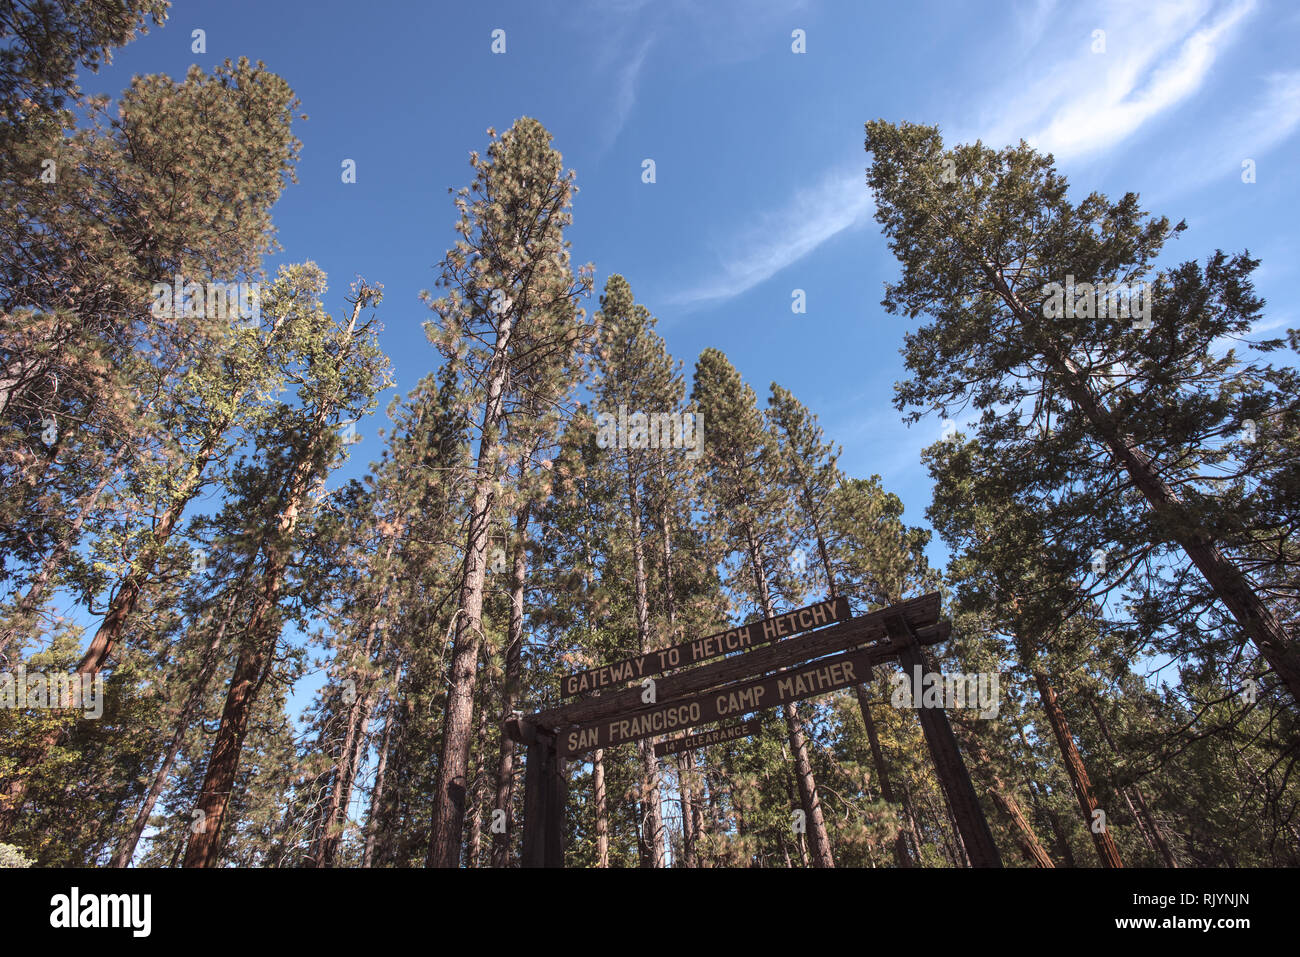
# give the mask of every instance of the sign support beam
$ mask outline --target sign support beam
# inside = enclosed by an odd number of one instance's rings
[[[522,859],[522,867],[562,868],[564,864],[564,813],[567,794],[567,782],[554,737],[538,730],[534,726],[519,722],[521,737],[527,740]]]

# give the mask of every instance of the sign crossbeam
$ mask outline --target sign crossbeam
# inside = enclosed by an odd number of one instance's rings
[[[558,745],[561,756],[567,758],[577,754],[734,717],[838,690],[867,680],[873,666],[897,654],[899,649],[887,640],[867,648],[826,658],[761,679],[720,688],[694,697],[680,698],[563,731],[559,734]]]
[[[688,666],[736,652],[749,650],[759,644],[788,637],[849,618],[849,607],[846,598],[837,597],[772,617],[606,665],[565,676],[562,683],[563,695],[570,696],[584,694]]]
[[[903,614],[923,645],[944,641],[950,630],[949,622],[939,622],[939,596],[936,592],[815,631],[796,640],[785,639],[745,653],[658,679],[655,696],[661,702],[805,662],[810,659],[857,647],[872,641],[889,640],[886,624],[887,615]],[[552,729],[597,722],[606,718],[644,708],[641,689],[635,687],[584,699],[540,711],[531,716],[508,722],[506,731],[518,741],[521,725]]]

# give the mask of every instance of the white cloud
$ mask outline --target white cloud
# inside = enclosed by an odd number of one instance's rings
[[[1068,21],[1056,21],[1054,29],[1044,30],[1013,87],[984,118],[980,136],[992,146],[1013,143],[1022,138],[1041,151],[1053,153],[1058,161],[1108,150],[1134,135],[1145,124],[1188,100],[1203,85],[1218,55],[1235,37],[1241,24],[1255,9],[1254,0],[1242,0],[1219,8],[1207,2],[1158,3],[1135,5],[1113,4],[1097,12],[1074,12]],[[1105,30],[1105,52],[1092,52],[1092,29]],[[1074,52],[1060,60],[1062,50]]]
[[[1134,135],[1144,125],[1188,100],[1204,83],[1220,51],[1236,36],[1239,26],[1255,10],[1255,0],[1237,0],[1225,5],[1203,0],[1136,4],[1112,3],[1094,11],[1060,6],[1052,0],[1038,0],[1016,20],[1018,31],[1032,53],[990,110],[981,117],[977,136],[995,146],[1023,139],[1060,160],[1108,150]],[[729,299],[748,290],[807,255],[834,236],[867,220],[873,205],[859,169],[829,173],[815,187],[798,192],[783,208],[768,212],[724,241],[715,275],[668,299],[677,306]],[[1091,44],[1092,29],[1106,29],[1106,53],[1093,53]],[[948,137],[955,142],[974,140],[975,134]],[[1075,51],[1061,59],[1062,50]]]
[[[602,126],[602,142],[598,152],[603,152],[613,144],[627,122],[636,102],[638,83],[650,48],[655,39],[652,34],[645,37],[638,48],[629,54],[617,71],[614,86],[614,96],[609,120]]]
[[[814,187],[801,189],[780,209],[766,211],[754,221],[722,242],[719,268],[712,278],[668,298],[673,305],[689,305],[731,298],[752,288],[802,258],[839,233],[866,222],[874,206],[860,167],[826,174]]]

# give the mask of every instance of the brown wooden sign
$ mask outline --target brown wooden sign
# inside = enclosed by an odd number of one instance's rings
[[[885,619],[890,615],[903,614],[923,645],[933,644],[947,639],[952,624],[939,618],[940,596],[935,592],[905,602],[892,608],[873,612],[799,636],[797,640],[783,640],[654,679],[658,702],[704,692],[722,685],[754,679],[825,656],[852,650],[870,643],[886,643],[890,641]],[[625,689],[610,689],[601,694],[586,696],[518,718],[521,724],[532,725],[549,733],[568,727],[596,723],[605,719],[644,708],[643,689],[634,685]],[[520,729],[507,722],[506,729],[514,740],[525,741],[518,734]],[[887,661],[891,654],[884,654],[879,661]]]
[[[759,680],[723,687],[691,698],[680,698],[596,723],[564,730],[559,736],[559,753],[564,757],[737,716],[837,690],[867,680],[873,665],[893,652],[890,648],[869,647],[858,651],[827,658]]]
[[[654,750],[657,757],[707,746],[757,734],[760,728],[760,721],[757,717],[747,721],[662,741],[655,744]]]
[[[584,694],[663,673],[670,670],[751,648],[755,645],[791,636],[834,622],[849,619],[849,608],[846,598],[838,597],[773,617],[601,667],[568,675],[562,680],[562,691],[565,697]]]
[[[676,672],[658,681],[660,704],[638,707],[640,692],[635,687],[589,697],[524,716],[514,712],[504,725],[511,739],[529,744],[526,772],[523,866],[563,866],[565,778],[562,757],[727,719],[845,688],[868,679],[873,667],[897,656],[905,668],[929,671],[920,647],[946,640],[952,624],[939,618],[939,593],[931,593],[824,629],[795,643],[782,641],[695,668]],[[969,858],[973,866],[1001,867],[1001,859],[943,708],[926,708],[919,711],[927,745]],[[757,719],[663,741],[654,749],[658,755],[733,739],[758,731]],[[905,845],[900,863],[908,861]]]

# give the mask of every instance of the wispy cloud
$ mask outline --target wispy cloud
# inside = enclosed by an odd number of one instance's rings
[[[690,305],[728,299],[745,292],[801,259],[839,233],[867,222],[873,208],[873,201],[866,188],[861,167],[850,170],[838,170],[823,177],[816,185],[798,190],[782,207],[763,212],[754,220],[720,242],[718,268],[711,278],[668,297],[673,305]]]
[[[597,153],[602,153],[611,147],[626,124],[636,104],[638,85],[647,57],[654,40],[654,34],[649,34],[642,40],[637,48],[626,54],[626,58],[616,71],[613,87],[613,99],[605,123],[601,125],[601,140]]]
[[[772,29],[807,7],[809,0],[713,0],[704,4],[691,0],[593,0],[586,5],[585,25],[598,39],[592,64],[595,87],[604,104],[598,108],[603,121],[597,147],[598,155],[612,147],[634,111],[648,53],[661,34],[680,60],[694,57],[698,62],[725,63],[748,59],[770,48]]]
[[[1264,165],[1261,158],[1300,130],[1300,71],[1271,74],[1265,80],[1264,92],[1251,112],[1232,117],[1215,126],[1202,130],[1200,140],[1185,149],[1168,164],[1168,169],[1177,171],[1172,178],[1165,177],[1160,188],[1150,194],[1149,202],[1153,207],[1168,202],[1169,197],[1216,182],[1245,188],[1241,179],[1243,162],[1248,159],[1256,161],[1256,177],[1274,175],[1280,167]],[[1285,175],[1291,175],[1288,164]]]
[[[1253,152],[1261,153],[1271,149],[1290,137],[1300,126],[1300,71],[1274,74],[1267,79],[1268,87],[1263,104],[1252,114],[1244,131],[1247,144]]]
[[[1067,19],[1054,19],[1052,29],[1043,29],[1022,73],[1012,79],[1021,90],[998,99],[998,104],[985,114],[980,135],[991,144],[1013,143],[1021,138],[1060,160],[1104,152],[1133,136],[1143,125],[1182,104],[1201,88],[1218,56],[1237,34],[1240,26],[1255,9],[1255,0],[1240,0],[1224,7],[1202,2],[1111,5],[1098,12],[1072,12]],[[1092,30],[1104,30],[1104,52],[1093,51]],[[1060,59],[1062,49],[1074,49],[1073,55]]]
[[[1023,139],[1060,160],[1106,152],[1132,137],[1145,125],[1185,103],[1204,85],[1217,58],[1255,8],[1255,0],[1167,2],[1134,5],[1115,2],[1090,11],[1038,0],[1017,19],[1017,30],[1031,54],[1002,91],[990,91],[991,107],[980,116],[977,129],[950,137],[957,142],[981,138],[994,146]],[[798,191],[783,207],[770,210],[724,239],[718,249],[718,267],[712,276],[668,298],[674,305],[687,306],[729,299],[758,285],[846,230],[867,221],[873,202],[864,188],[860,169],[828,173],[812,188]],[[1279,82],[1276,95],[1285,110],[1270,114],[1274,138],[1284,137],[1299,119],[1291,120],[1291,84]],[[1105,52],[1092,52],[1092,30],[1105,30]],[[1062,58],[1063,48],[1076,51]]]

